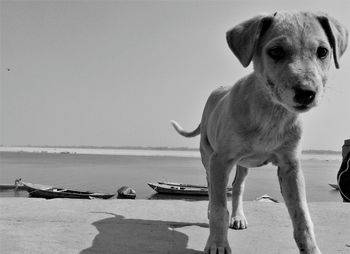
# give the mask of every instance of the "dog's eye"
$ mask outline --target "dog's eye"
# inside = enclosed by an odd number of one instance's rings
[[[285,56],[285,52],[283,48],[278,46],[272,48],[267,51],[268,55],[274,60],[280,60],[284,58]]]
[[[321,59],[324,59],[328,54],[328,49],[324,47],[318,47],[317,52],[317,57]]]

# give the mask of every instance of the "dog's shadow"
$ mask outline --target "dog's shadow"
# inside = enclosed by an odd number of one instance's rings
[[[147,253],[162,254],[166,253],[189,254],[198,254],[203,252],[196,250],[187,248],[188,238],[186,234],[177,231],[175,229],[190,226],[196,226],[208,228],[208,224],[202,223],[183,223],[166,221],[154,220],[127,219],[120,215],[109,213],[104,213],[113,215],[114,217],[103,219],[93,223],[98,232],[93,241],[92,246],[81,251],[80,254],[89,254],[93,253],[106,254],[130,254]]]

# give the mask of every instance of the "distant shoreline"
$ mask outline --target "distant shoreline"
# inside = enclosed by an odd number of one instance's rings
[[[116,148],[96,148],[68,147],[47,147],[49,146],[41,147],[31,147],[27,146],[19,147],[4,147],[0,147],[0,152],[28,153],[49,154],[68,154],[75,155],[73,154],[92,155],[116,155],[139,156],[158,156],[181,157],[191,157],[195,158],[200,157],[199,150],[179,150],[181,149],[175,150],[148,149]]]
[[[0,146],[0,152],[25,153],[48,154],[56,154],[79,155],[113,155],[136,156],[154,156],[173,157],[196,158],[200,158],[200,154],[199,149],[187,148],[181,148],[137,147],[107,147],[56,147],[42,146],[38,147],[30,146],[7,146],[9,147]],[[307,150],[302,152],[301,160],[314,160],[327,161],[332,160],[341,161],[342,157],[341,152],[335,151],[313,150]]]
[[[22,148],[28,148],[43,149],[47,148],[52,149],[91,149],[112,150],[140,150],[163,151],[198,151],[199,153],[199,148],[181,147],[167,147],[161,146],[157,147],[139,146],[29,146],[22,146],[18,145],[20,146],[0,146],[0,151],[3,151],[3,149]],[[309,150],[304,150],[303,149],[302,154],[328,154],[341,155],[342,151],[327,150],[307,149]]]

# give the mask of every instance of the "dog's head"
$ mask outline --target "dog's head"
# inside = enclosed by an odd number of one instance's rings
[[[256,74],[271,95],[274,101],[281,104],[292,112],[304,112],[317,105],[322,97],[327,79],[330,64],[333,58],[335,66],[339,68],[338,60],[347,47],[348,37],[348,31],[336,20],[323,14],[318,15],[307,12],[279,12],[272,15],[263,15],[257,16],[238,25],[231,30],[227,32],[227,41],[230,48],[245,68],[253,61]]]

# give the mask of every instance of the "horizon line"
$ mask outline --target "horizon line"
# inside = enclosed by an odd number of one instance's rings
[[[94,149],[122,149],[149,150],[176,150],[181,151],[179,150],[186,151],[199,151],[199,148],[187,147],[180,147],[158,146],[106,146],[84,145],[59,145],[55,146],[51,145],[0,145],[0,147],[13,147],[11,148],[18,147],[22,147],[43,148],[73,148]],[[303,152],[301,153],[331,153],[338,154],[342,152],[341,150],[319,149],[305,149],[301,151]]]

